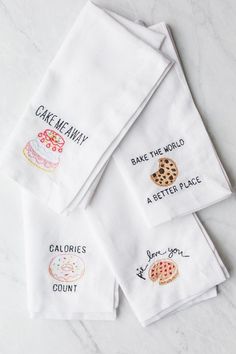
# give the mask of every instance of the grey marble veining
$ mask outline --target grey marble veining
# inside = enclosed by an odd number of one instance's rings
[[[28,319],[26,299],[23,238],[20,195],[19,188],[13,183],[1,176],[0,201],[0,228],[1,232],[0,255],[0,354],[7,354],[93,354],[184,354],[233,354],[236,350],[236,271],[236,207],[235,196],[200,212],[200,217],[212,238],[231,275],[231,279],[222,285],[218,297],[167,318],[145,329],[141,327],[123,296],[122,297],[117,321],[111,322],[45,321]],[[171,27],[193,95],[207,128],[234,186],[236,185],[236,101],[235,97],[236,77],[236,1],[229,0],[94,0],[99,5],[104,6],[132,20],[142,20],[149,25],[162,21],[167,22]],[[0,133],[1,147],[5,144],[11,131],[49,64],[69,30],[85,1],[81,0],[35,0],[0,0]]]

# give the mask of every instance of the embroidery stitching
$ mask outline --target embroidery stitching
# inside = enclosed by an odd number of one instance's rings
[[[58,133],[50,129],[46,129],[38,134],[37,138],[30,140],[23,149],[23,153],[27,160],[40,169],[47,172],[51,172],[55,170],[59,164],[60,160],[60,155],[63,151],[63,148],[65,141]]]
[[[169,158],[164,157],[158,160],[159,164],[159,169],[150,176],[152,181],[159,186],[163,187],[164,186],[169,186],[173,184],[176,180],[178,176],[178,169],[176,164],[173,160]]]
[[[156,262],[155,262],[150,266],[148,274],[151,281],[155,282],[158,281],[160,286],[161,285],[165,285],[171,282],[176,279],[179,274],[177,264],[172,260],[166,259],[162,259]]]
[[[160,285],[167,284],[173,280],[178,276],[179,272],[177,263],[172,259],[173,257],[188,258],[191,256],[184,251],[178,248],[169,247],[161,250],[155,250],[155,252],[151,252],[149,249],[146,251],[147,259],[145,265],[139,266],[136,270],[136,274],[140,279],[145,280],[149,279],[154,282],[158,281]],[[155,259],[160,258],[161,259]]]
[[[61,255],[54,256],[51,260],[48,268],[49,274],[56,280],[60,282],[75,282],[81,279],[83,276],[85,272],[85,267],[84,263],[81,259],[81,258],[76,255],[61,254]]]

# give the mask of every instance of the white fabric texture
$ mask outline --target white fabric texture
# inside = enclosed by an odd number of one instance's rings
[[[164,317],[185,309],[199,302],[215,297],[217,293],[216,286],[227,278],[228,273],[197,217],[187,216],[161,226],[150,229],[144,223],[135,204],[131,202],[131,195],[126,192],[124,196],[125,185],[114,161],[109,164],[108,171],[87,211],[78,210],[67,216],[59,215],[28,193],[23,192],[23,207],[28,298],[29,313],[31,318],[93,320],[115,320],[118,303],[118,286],[117,278],[130,304],[142,325],[145,326]],[[140,273],[141,268],[150,267],[160,260],[173,262],[178,268],[177,278],[162,285],[150,280],[147,270]],[[147,262],[149,251],[155,255]]]
[[[197,217],[193,215],[177,218],[171,222],[151,228],[147,227],[140,216],[135,201],[127,190],[117,167],[112,159],[91,203],[86,210],[86,215],[92,228],[102,244],[111,268],[115,275],[117,280],[141,324],[145,326],[187,306],[191,305],[196,301],[201,301],[204,297],[216,295],[213,288],[224,281],[228,277],[228,273],[207,234]],[[162,266],[168,268],[160,269],[160,262],[164,262]],[[168,274],[162,274],[165,269]]]
[[[27,108],[1,157],[1,169],[36,196],[24,192],[23,201],[29,310],[32,317],[63,319],[114,319],[118,302],[117,283],[121,287],[140,323],[144,326],[199,302],[217,295],[216,286],[228,278],[228,273],[198,218],[190,213],[227,197],[231,193],[229,183],[194,105],[166,24],[145,28],[88,2],[62,47],[50,66],[40,87]],[[160,155],[166,145],[170,151]],[[87,206],[85,211],[75,206]],[[164,159],[158,167],[158,158]],[[170,168],[172,180],[167,173]],[[70,215],[57,215],[56,212]]]
[[[199,114],[195,106],[182,69],[170,30],[166,24],[162,23],[145,29],[152,37],[155,32],[164,34],[165,38],[160,49],[163,54],[171,57],[175,63],[168,75],[159,88],[153,95],[147,106],[117,149],[114,155],[120,170],[126,181],[128,188],[133,191],[133,195],[141,209],[149,226],[154,226],[173,219],[178,216],[185,215],[199,210],[228,197],[231,193],[231,187],[225,172],[206,131]]]
[[[57,212],[66,212],[80,203],[107,162],[114,150],[125,135],[173,64],[169,59],[134,35],[106,12],[89,2],[88,2],[80,14],[76,22],[49,68],[36,94],[35,94],[13,133],[1,158],[1,166],[3,171],[46,203]],[[163,36],[159,34],[158,41],[162,40]]]
[[[118,294],[117,285],[104,257],[103,252],[96,239],[90,231],[85,218],[77,218],[77,215],[63,216],[51,211],[48,207],[41,203],[28,192],[23,193],[23,206],[27,281],[28,303],[29,314],[33,318],[95,320],[114,320],[116,316],[116,308],[118,304]]]

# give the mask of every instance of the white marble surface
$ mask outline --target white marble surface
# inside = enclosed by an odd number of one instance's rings
[[[235,334],[236,322],[236,209],[235,196],[203,211],[199,214],[221,255],[231,274],[231,279],[220,287],[220,294],[216,299],[200,304],[161,321],[145,329],[140,326],[123,296],[122,296],[117,322],[46,321],[28,319],[26,304],[24,256],[20,195],[18,187],[12,182],[0,176],[0,236],[0,354],[7,354],[90,354],[94,353],[109,354],[170,354],[181,353],[206,354],[236,353],[236,338]],[[205,123],[234,186],[236,182],[236,101],[235,97],[236,79],[236,0],[95,0],[97,4],[103,5],[133,20],[141,19],[150,25],[162,20],[171,25],[192,91]],[[80,0],[0,0],[0,141],[3,146],[32,93],[37,86],[44,72],[67,33],[85,1]]]

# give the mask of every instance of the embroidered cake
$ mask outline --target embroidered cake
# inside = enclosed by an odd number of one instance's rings
[[[151,175],[151,178],[153,182],[159,186],[163,187],[165,186],[169,186],[174,183],[178,175],[178,169],[175,163],[172,159],[163,157],[164,158],[159,159],[159,166],[157,171]]]
[[[72,282],[77,281],[83,276],[84,272],[84,264],[83,262],[77,255],[62,254],[57,256],[53,257],[49,265],[49,274],[56,280],[62,282]]]
[[[164,285],[169,283],[175,279],[178,275],[178,269],[177,264],[173,261],[169,259],[165,260],[160,260],[156,262],[150,267],[149,272],[149,278],[154,282],[158,281],[160,285]]]
[[[50,129],[46,129],[38,134],[37,138],[33,139],[27,143],[23,150],[25,156],[31,163],[40,168],[46,171],[52,171],[58,166],[60,159],[60,154],[62,153],[64,144],[65,142],[63,138],[56,132]]]

